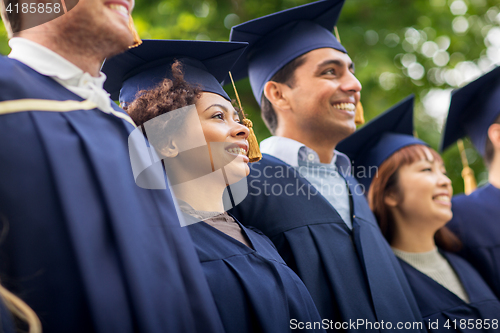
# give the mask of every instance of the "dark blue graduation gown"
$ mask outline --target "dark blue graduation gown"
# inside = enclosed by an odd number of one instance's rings
[[[373,215],[354,178],[346,177],[352,195],[351,200],[354,214],[352,231],[348,228],[332,205],[305,179],[292,167],[277,158],[265,154],[260,162],[251,164],[251,172],[248,178],[249,193],[246,199],[231,212],[244,224],[256,227],[270,238],[287,264],[296,272],[306,285],[322,317],[330,320],[347,322],[351,320],[362,319],[372,322],[391,321],[394,326],[399,322],[422,322],[418,308],[400,265],[380,231]],[[351,327],[346,331],[359,332]]]
[[[236,240],[204,222],[200,222],[188,226],[189,230],[216,303],[226,332],[244,333],[263,332],[271,333],[290,332],[291,319],[304,323],[317,323],[317,329],[307,330],[309,332],[324,332],[320,325],[321,318],[305,286],[299,278],[283,261],[269,239],[257,230],[252,230],[242,226],[243,231],[252,245],[253,249]]]
[[[0,332],[3,333],[14,333],[16,332],[12,316],[10,312],[4,303],[0,301]]]
[[[129,158],[127,138],[134,126],[117,117],[95,109],[66,112],[29,111],[0,115],[0,219],[7,232],[0,246],[1,281],[22,298],[39,314],[45,332],[100,332],[104,333],[119,332],[220,332],[222,326],[188,231],[180,226],[170,192],[163,190],[145,190],[135,184]],[[64,87],[15,60],[0,57],[0,101],[24,99],[83,100]]]
[[[500,190],[492,185],[488,184],[479,188],[469,195],[456,195],[452,200],[453,219],[446,225],[459,237],[463,244],[463,248],[459,253],[475,267],[495,293],[498,298],[500,298]]]
[[[470,300],[470,304],[465,302],[453,293],[434,280],[400,259],[401,264],[410,284],[429,332],[496,332],[500,331],[500,303],[489,287],[471,265],[460,257],[450,253],[442,252],[459,277]],[[469,319],[473,319],[474,325],[467,329],[465,325]],[[486,322],[480,320],[489,319],[490,329],[484,330]],[[496,319],[496,330],[494,324],[493,319]],[[446,323],[452,327],[445,327]]]

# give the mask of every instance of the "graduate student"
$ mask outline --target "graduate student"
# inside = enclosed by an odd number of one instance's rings
[[[231,41],[249,41],[249,47],[232,71],[236,79],[249,76],[254,96],[261,106],[262,116],[273,136],[261,143],[263,160],[251,165],[251,172],[248,178],[249,196],[234,209],[234,214],[243,224],[253,226],[261,230],[271,239],[286,262],[302,279],[310,292],[322,317],[333,321],[345,331],[382,331],[381,321],[395,326],[399,322],[409,323],[411,332],[419,331],[421,317],[409,286],[398,262],[380,231],[358,183],[350,174],[350,161],[345,155],[335,150],[337,144],[355,131],[355,110],[360,98],[361,85],[354,75],[354,66],[345,49],[331,32],[341,11],[343,1],[319,1],[255,19],[232,28]],[[363,320],[358,327],[349,326],[349,321]]]
[[[135,183],[128,153],[145,144],[143,139],[137,142],[128,138],[134,127],[133,121],[111,100],[102,85],[106,77],[99,71],[104,58],[123,51],[136,42],[129,24],[134,1],[81,0],[73,9],[67,0],[69,12],[46,23],[24,30],[35,16],[6,10],[8,4],[15,8],[16,0],[1,1],[3,20],[12,38],[9,43],[12,49],[8,57],[0,57],[0,220],[4,237],[0,243],[0,272],[3,284],[25,301],[39,316],[45,332],[77,333],[82,332],[220,332],[222,328],[215,305],[187,230],[181,227],[170,191],[163,178],[163,189],[152,191],[141,188]],[[32,1],[43,4],[47,1]]]
[[[459,253],[474,266],[488,283],[499,298],[500,296],[500,192],[500,67],[497,67],[488,73],[453,93],[448,116],[442,140],[441,150],[444,150],[460,138],[468,136],[477,150],[481,154],[488,169],[488,183],[468,195],[461,194],[454,197],[452,205],[454,216],[447,226],[456,233],[463,243],[463,249]]]
[[[243,226],[224,210],[223,194],[226,187],[248,175],[248,151],[253,148],[248,143],[249,129],[245,126],[220,83],[246,46],[246,43],[193,41],[148,40],[140,46],[107,61],[102,69],[114,84],[105,85],[113,94],[119,92],[120,102],[139,126],[144,126],[145,134],[162,158],[174,191],[189,224],[187,228],[191,235],[215,301],[226,332],[266,332],[270,333],[289,332],[294,326],[312,324],[310,332],[323,332],[320,316],[305,286],[299,278],[284,262],[268,238],[259,231]]]
[[[413,136],[413,97],[409,97],[372,121],[339,145],[354,162],[354,168],[378,167],[378,173],[371,178],[364,178],[363,183],[369,188],[368,201],[376,217],[382,232],[398,258],[408,279],[429,332],[466,332],[497,331],[499,327],[500,303],[491,290],[477,272],[468,262],[451,252],[459,246],[459,239],[444,226],[452,217],[451,203],[452,187],[440,155],[422,141]]]

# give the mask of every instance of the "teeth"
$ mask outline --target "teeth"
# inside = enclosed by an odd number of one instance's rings
[[[439,201],[443,201],[450,202],[451,200],[451,198],[449,196],[445,195],[438,195],[440,196],[436,196],[434,199]]]
[[[246,150],[242,148],[229,148],[225,150],[232,154],[239,155],[246,155]]]
[[[337,103],[339,104],[335,104],[334,107],[341,110],[351,111],[355,111],[356,108],[354,104],[352,103]]]
[[[125,15],[128,15],[128,11],[126,7],[122,5],[116,4],[109,4],[108,7],[109,8],[113,10],[115,10]]]

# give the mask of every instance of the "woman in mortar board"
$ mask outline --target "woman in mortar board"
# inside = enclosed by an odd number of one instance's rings
[[[296,323],[316,323],[312,331],[322,332],[321,319],[309,294],[301,280],[284,262],[267,237],[258,231],[244,227],[225,211],[242,200],[247,192],[247,188],[228,186],[237,182],[248,175],[249,152],[258,149],[256,141],[249,137],[249,129],[243,125],[228,96],[220,84],[245,47],[246,43],[150,40],[106,62],[102,70],[108,75],[107,88],[115,99],[119,95],[119,99],[136,123],[144,130],[148,140],[163,159],[163,164],[191,234],[226,332],[290,332]]]
[[[444,226],[452,217],[451,204],[452,188],[450,179],[447,177],[442,158],[425,143],[413,136],[413,97],[410,97],[375,119],[339,145],[339,150],[345,152],[354,162],[355,172],[377,167],[377,172],[364,178],[359,179],[367,191],[369,204],[377,218],[380,228],[400,262],[415,296],[426,326],[430,332],[470,332],[495,331],[499,330],[500,310],[500,303],[491,290],[471,265],[449,251],[456,251],[460,246],[460,241]]]

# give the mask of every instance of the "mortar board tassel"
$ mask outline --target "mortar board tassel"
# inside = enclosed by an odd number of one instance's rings
[[[234,81],[230,71],[229,74],[240,110],[241,110],[242,120],[243,124],[249,129],[249,135],[247,139],[249,145],[249,149],[247,155],[249,159],[250,163],[257,162],[262,159],[262,155],[260,151],[259,144],[256,137],[253,129],[253,125],[252,121],[245,116],[241,103]]]

